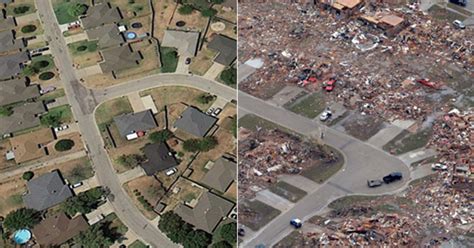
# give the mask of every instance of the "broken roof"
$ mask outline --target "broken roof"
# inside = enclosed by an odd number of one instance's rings
[[[232,64],[236,58],[237,54],[237,45],[236,40],[233,39],[223,35],[217,35],[208,45],[207,47],[220,53],[218,55],[214,60],[215,62],[228,66]]]
[[[25,43],[24,43],[23,39],[15,39],[14,31],[10,30],[6,30],[4,31],[0,31],[0,52],[6,52],[14,50],[20,50],[20,49],[25,47]]]
[[[144,147],[144,151],[147,161],[141,164],[141,166],[149,177],[159,172],[179,165],[174,156],[170,151],[166,143],[160,142],[161,143],[148,144]]]
[[[39,114],[46,112],[46,108],[42,102],[30,102],[13,108],[13,114],[9,116],[0,116],[0,133],[1,135],[9,133],[13,133],[22,130],[34,127],[40,125]]]
[[[21,65],[26,62],[30,59],[28,53],[26,52],[20,52],[15,54],[0,56],[0,79],[7,79],[19,74],[21,71]]]
[[[31,230],[40,246],[49,247],[53,247],[58,246],[62,244],[76,236],[82,232],[87,230],[89,226],[85,218],[81,215],[71,219],[64,213],[62,212],[60,213],[49,217],[43,220]]]
[[[201,181],[202,183],[211,187],[221,192],[225,192],[232,183],[236,178],[236,163],[222,157],[215,161],[212,167],[205,175]]]
[[[127,69],[134,67],[138,65],[140,60],[142,59],[140,54],[138,52],[134,52],[129,45],[124,46],[111,48],[105,50],[101,50],[101,52],[104,62],[100,63],[100,67],[104,73],[121,71]]]
[[[195,207],[193,208],[183,204],[180,205],[173,211],[177,214],[186,222],[191,224],[197,228],[205,231],[209,233],[212,233],[223,218],[227,216],[232,209],[235,204],[210,192],[203,193]]]
[[[387,24],[393,26],[397,26],[403,22],[404,22],[404,19],[401,17],[394,15],[384,15],[379,21]]]
[[[101,25],[119,22],[122,18],[121,14],[118,7],[113,7],[108,3],[101,3],[103,4],[94,5],[88,8],[87,13],[86,11],[86,16],[81,19],[84,29],[90,29]]]
[[[125,42],[125,40],[123,36],[119,30],[117,25],[115,24],[108,24],[92,29],[86,30],[86,33],[90,41],[91,40],[98,40],[98,44],[99,48],[106,48],[111,47],[118,46]]]
[[[179,56],[189,57],[193,57],[196,55],[200,34],[199,32],[184,31],[176,30],[165,30],[164,38],[161,45],[164,47],[172,47],[177,48]]]
[[[145,110],[145,111],[134,113],[129,113],[120,115],[113,118],[116,125],[119,130],[120,134],[125,137],[129,134],[141,131],[147,131],[156,127],[157,125],[155,118],[150,110]]]
[[[15,162],[20,163],[27,161],[40,158],[46,155],[44,148],[45,144],[46,145],[54,140],[53,131],[49,128],[44,128],[39,130],[25,134],[17,136],[12,137],[10,140],[12,150],[15,156]]]
[[[18,102],[38,97],[40,96],[39,91],[38,85],[30,85],[26,78],[16,79],[7,81],[0,83],[0,106]]]
[[[187,132],[193,135],[200,137],[204,137],[212,127],[217,121],[217,119],[213,117],[202,112],[194,107],[188,107],[182,114],[180,118],[175,122],[174,126]]]
[[[34,209],[40,211],[44,210],[61,203],[74,194],[69,187],[69,186],[65,184],[61,176],[57,170],[46,174],[42,175],[38,177],[34,178],[27,182],[28,194],[24,195],[23,198],[26,207]]]
[[[337,3],[341,5],[351,9],[353,8],[362,2],[361,0],[336,0],[336,4]]]

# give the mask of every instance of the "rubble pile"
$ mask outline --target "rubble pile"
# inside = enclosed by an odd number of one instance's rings
[[[250,199],[260,190],[267,188],[277,180],[277,176],[284,174],[297,174],[309,167],[315,166],[321,162],[333,162],[334,155],[325,151],[324,147],[315,145],[302,140],[298,137],[283,132],[277,129],[269,130],[262,129],[256,132],[241,128],[239,132],[239,196],[243,199]]]

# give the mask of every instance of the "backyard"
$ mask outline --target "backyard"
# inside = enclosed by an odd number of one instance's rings
[[[89,2],[90,1],[84,0],[54,0],[53,3],[53,8],[57,19],[59,24],[65,24],[73,22],[78,20],[78,17],[86,12]]]

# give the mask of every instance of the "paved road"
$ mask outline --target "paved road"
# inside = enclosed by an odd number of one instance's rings
[[[251,237],[247,237],[241,247],[254,247],[259,244],[269,246],[274,244],[290,233],[293,229],[289,225],[289,220],[296,217],[306,220],[322,209],[331,201],[345,195],[354,194],[381,194],[396,191],[403,187],[409,179],[410,172],[408,168],[402,161],[378,148],[358,140],[342,132],[329,128],[321,128],[319,123],[276,106],[242,92],[239,92],[239,108],[245,112],[251,113],[276,123],[307,136],[318,136],[323,129],[325,142],[343,152],[346,163],[344,168],[324,184],[310,192],[291,209],[283,213]],[[400,171],[406,176],[403,181],[373,189],[369,189],[366,185],[366,179],[379,178],[393,171]]]

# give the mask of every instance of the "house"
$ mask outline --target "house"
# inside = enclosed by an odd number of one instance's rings
[[[43,103],[41,102],[29,102],[22,105],[13,108],[13,113],[9,116],[0,116],[0,135],[11,133],[26,129],[35,127],[40,125],[40,121],[39,116],[47,111]]]
[[[31,230],[33,234],[37,243],[42,247],[58,247],[62,244],[78,235],[82,232],[86,231],[89,227],[89,226],[85,218],[81,215],[71,219],[64,213],[62,212],[49,217],[48,217],[42,221]]]
[[[7,81],[0,83],[0,106],[23,101],[35,98],[40,96],[39,89],[38,85],[30,85],[28,80],[25,77],[20,79],[16,79]]]
[[[25,52],[21,52],[13,54],[8,55],[0,56],[0,80],[4,79],[8,79],[19,74],[21,71],[25,63],[31,59],[26,51]]]
[[[206,185],[221,192],[226,192],[229,187],[233,182],[236,178],[236,173],[237,165],[236,163],[222,157],[215,161],[211,169],[206,173],[201,182]]]
[[[168,146],[165,142],[159,142],[161,143],[148,144],[144,147],[144,151],[147,161],[141,164],[141,166],[144,170],[147,175],[151,176],[161,171],[177,166],[178,164],[177,160],[171,152]]]
[[[134,134],[140,132],[145,132],[158,126],[154,117],[150,110],[145,110],[145,111],[134,113],[129,113],[120,115],[113,118],[121,136],[126,137],[131,134]]]
[[[108,3],[103,3],[91,6],[88,9],[85,16],[81,19],[82,25],[84,29],[89,29],[97,27],[106,24],[117,23],[122,20],[122,16],[118,7],[112,7],[110,3],[106,2]]]
[[[27,208],[31,208],[40,211],[44,210],[59,204],[63,202],[70,197],[73,196],[73,193],[69,186],[64,183],[63,179],[57,170],[46,174],[42,175],[38,177],[34,178],[27,182],[28,192],[27,194],[23,196],[23,201]]]
[[[8,17],[6,14],[6,10],[4,9],[0,9],[0,30],[12,30],[16,25],[15,19],[12,17]]]
[[[213,233],[213,232],[223,218],[229,214],[235,204],[231,202],[210,192],[205,192],[200,197],[197,204],[193,207],[183,204],[180,205],[173,211],[178,215],[186,222],[189,223],[197,228],[205,231],[209,233]]]
[[[173,47],[177,49],[178,55],[188,58],[196,56],[200,36],[199,32],[186,31],[174,30],[165,30],[164,38],[160,46],[167,47]]]
[[[182,114],[180,118],[175,122],[174,127],[185,131],[189,133],[198,137],[204,137],[214,125],[217,121],[216,118],[206,114],[194,107],[188,107]]]
[[[6,30],[4,31],[0,31],[0,53],[12,51],[19,51],[26,46],[26,43],[24,39],[16,39],[15,36],[14,32],[11,30]]]
[[[112,47],[116,47],[119,46],[125,42],[125,39],[122,34],[119,30],[117,25],[115,24],[105,24],[105,25],[97,27],[97,28],[86,30],[86,34],[87,34],[89,40],[97,40],[98,42],[98,47],[101,49]]]
[[[104,73],[108,73],[112,72],[114,74],[119,71],[135,67],[140,64],[138,63],[142,60],[142,56],[137,52],[132,51],[132,48],[128,45],[124,46],[110,48],[105,50],[101,50],[102,57],[104,61],[99,64],[101,68]]]
[[[17,136],[12,137],[10,140],[13,154],[14,152],[15,162],[20,163],[40,158],[48,154],[46,146],[55,139],[52,130],[49,128],[44,128],[37,131]]]
[[[218,52],[217,58],[213,58],[215,62],[226,66],[230,66],[235,60],[237,55],[237,44],[236,40],[223,35],[218,34],[210,43],[209,43],[207,47]]]

